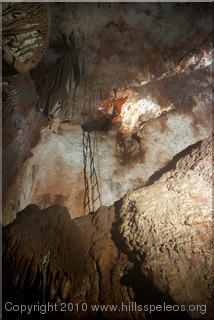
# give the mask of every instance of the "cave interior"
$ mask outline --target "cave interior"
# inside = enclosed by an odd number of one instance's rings
[[[212,224],[212,41],[212,3],[174,2],[2,2],[2,221],[3,319],[71,319],[213,319]]]

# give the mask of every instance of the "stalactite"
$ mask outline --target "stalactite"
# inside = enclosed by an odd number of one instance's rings
[[[3,63],[3,75],[4,73],[4,69],[10,67],[19,72],[24,72],[36,66],[47,48],[48,44],[49,29],[50,23],[50,12],[48,3],[7,3],[3,4],[2,21],[2,25]]]
[[[27,72],[20,77],[19,78],[19,82],[15,88],[8,89],[4,91],[4,92],[6,96],[6,100],[4,104],[3,105],[3,111],[6,107],[7,109],[8,104],[12,104],[14,108],[24,107],[32,105],[33,102],[36,96],[36,93],[34,84],[28,72]]]
[[[46,115],[48,119],[57,118],[63,120],[70,120],[76,117],[79,117],[82,112],[89,116],[92,115],[97,106],[99,101],[109,97],[110,93],[110,88],[103,82],[92,76],[85,76],[87,67],[87,58],[83,52],[79,52],[75,51],[68,51],[56,61],[55,65],[45,69],[44,65],[40,65],[35,69],[31,71],[31,76],[35,83],[37,92],[39,96],[39,99],[37,104],[37,108]],[[85,96],[85,100],[81,98]]]
[[[88,76],[85,80],[85,98],[84,105],[82,105],[82,112],[88,113],[91,114],[94,112],[97,107],[100,100],[102,100],[106,99],[110,97],[110,92],[111,88],[105,83],[96,77],[90,76],[90,79]]]
[[[5,285],[3,289],[5,292],[4,298],[7,299],[7,295],[14,287],[17,291],[22,290],[30,296],[34,296],[35,287],[39,295],[39,300],[45,304],[48,294],[52,303],[60,300],[64,301],[73,294],[74,289],[81,286],[83,270],[83,257],[78,254],[82,251],[84,240],[81,232],[74,222],[71,221],[67,209],[62,209],[56,206],[54,213],[47,209],[45,215],[37,206],[31,206],[33,213],[30,218],[32,222],[37,230],[37,237],[30,237],[37,248],[35,249],[29,247],[25,250],[24,256],[22,253],[23,247],[18,245],[19,241],[16,241],[16,246],[10,239],[11,235],[19,234],[19,238],[25,242],[29,234],[29,230],[25,229],[24,233],[18,230],[23,227],[26,211],[23,211],[23,215],[19,216],[17,221],[19,226],[17,230],[9,230],[5,233],[4,240],[5,263],[3,273],[4,273]],[[63,249],[67,256],[68,249],[72,250],[72,254],[59,261],[58,254],[63,255]],[[48,234],[52,223],[56,233],[54,234]],[[17,262],[17,255],[14,250],[24,257]],[[63,225],[67,225],[66,230],[60,230]],[[13,258],[7,258],[10,251],[12,254]],[[18,300],[22,301],[23,297],[20,295]],[[78,240],[75,239],[75,234],[78,235]],[[42,224],[39,228],[38,220]],[[59,247],[55,246],[59,240]],[[75,286],[72,285],[75,280]],[[17,281],[13,281],[14,277]]]

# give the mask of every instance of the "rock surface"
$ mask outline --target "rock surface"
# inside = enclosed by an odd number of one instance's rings
[[[212,20],[211,3],[57,3],[50,3],[51,25],[47,4],[27,4],[25,11],[22,4],[4,4],[3,109],[3,242],[4,301],[21,304],[58,304],[64,303],[71,308],[76,303],[82,310],[62,312],[58,311],[43,316],[48,319],[144,319],[148,320],[198,318],[211,319],[212,281],[211,247],[212,241],[211,201],[212,197],[211,180],[212,174],[211,157],[212,105]],[[135,305],[165,305],[185,305],[187,311],[153,312],[136,309]],[[92,310],[92,304],[116,305],[123,311],[110,311]],[[113,99],[123,102],[115,119],[112,107]],[[95,128],[100,128],[83,134],[82,128]],[[32,314],[32,319],[37,319],[42,315],[39,311]],[[111,120],[100,117],[102,112],[112,116]],[[31,34],[29,39],[26,31],[29,26]],[[42,56],[49,42],[49,47]]]
[[[130,86],[140,86],[141,82],[156,78],[177,65],[184,56],[200,45],[212,29],[212,17],[210,4],[196,4],[186,3],[180,4],[172,3],[168,4],[150,3],[90,3],[84,4],[62,3],[55,3],[51,5],[52,22],[53,20],[50,37],[50,42],[52,46],[56,45],[61,46],[63,39],[67,39],[63,43],[85,53],[88,60],[88,67],[87,74],[92,76],[104,82],[112,88],[121,89]]]
[[[26,3],[7,3],[3,3],[2,8],[2,39],[3,51],[2,55],[3,61],[3,76],[7,78],[8,76],[17,74],[17,72],[23,73],[38,65],[38,63],[48,46],[48,42],[50,26],[50,11],[48,3],[36,3],[32,4]],[[6,87],[11,83],[6,83],[8,79],[4,79],[3,83]]]
[[[212,115],[211,92],[211,81],[203,82],[204,76],[209,77],[211,73],[210,66],[199,70],[194,70],[187,76],[183,74],[176,75],[174,82],[170,79],[163,79],[152,85],[153,89],[147,91],[151,93],[155,90],[155,94],[160,97],[163,93],[163,85],[167,87],[172,96],[170,102],[173,106],[173,110],[166,111],[157,117],[153,115],[146,119],[145,123],[135,119],[131,109],[130,114],[125,102],[122,110],[124,125],[129,128],[129,132],[111,130],[107,132],[99,131],[91,133],[92,146],[95,164],[95,168],[97,173],[102,205],[110,205],[125,194],[128,190],[132,190],[144,185],[154,173],[166,166],[171,159],[189,146],[205,139],[210,135],[212,128],[211,121]],[[56,122],[51,129],[47,127],[41,134],[41,142],[32,150],[33,156],[24,165],[12,187],[5,192],[4,211],[4,225],[14,218],[14,214],[30,203],[34,203],[44,208],[52,204],[66,205],[71,215],[81,216],[84,212],[83,204],[85,189],[83,172],[84,162],[83,156],[82,131],[81,126],[67,123],[62,124],[58,131]],[[10,204],[12,200],[16,209],[11,215]],[[160,110],[163,104],[158,104]],[[181,78],[178,86],[178,78]],[[99,204],[95,205],[96,210]],[[133,121],[133,126],[129,123]],[[158,88],[154,89],[156,84]]]
[[[211,134],[212,90],[212,33],[210,3],[165,3],[99,3],[50,3],[51,21],[48,48],[37,67],[21,75],[12,76],[12,86],[4,91],[3,120],[3,225],[12,222],[18,212],[31,203],[37,204],[42,209],[54,204],[59,204],[67,207],[71,216],[83,216],[85,191],[83,167],[82,132],[80,125],[84,123],[97,107],[102,105],[102,99],[112,99],[117,88],[117,99],[128,97],[122,108],[116,125],[103,131],[92,132],[91,137],[95,168],[98,179],[102,205],[111,205],[129,191],[144,186],[153,174],[167,165],[175,156],[188,147],[207,138]],[[43,111],[49,119],[55,118],[51,124],[38,111]],[[63,122],[61,126],[57,128],[60,118]],[[99,207],[100,202],[96,202],[94,210]]]
[[[156,286],[162,291],[169,294],[176,301],[181,305],[187,301],[194,301],[195,304],[206,304],[211,309],[212,295],[211,297],[212,277],[212,220],[211,216],[212,206],[212,174],[210,170],[212,166],[212,161],[211,157],[212,149],[211,140],[204,142],[188,156],[178,161],[176,165],[176,170],[167,173],[158,181],[138,191],[132,192],[126,197],[120,210],[121,225],[119,229],[130,251],[136,256],[139,254],[139,260],[141,263],[141,269],[144,274],[153,280]],[[144,259],[142,262],[141,259],[144,253]]]
[[[84,319],[102,317],[102,319],[118,318],[163,319],[175,319],[196,318],[211,319],[212,269],[211,243],[212,237],[212,174],[211,139],[206,139],[186,156],[178,161],[174,170],[164,173],[161,178],[147,186],[131,192],[111,207],[102,207],[96,212],[83,217],[71,220],[67,209],[59,206],[53,206],[42,211],[36,205],[31,205],[18,214],[13,223],[3,228],[3,246],[4,298],[17,303],[49,302],[58,304],[71,302],[87,305],[87,312],[51,313],[52,319]],[[193,305],[202,305],[201,309],[196,312],[156,312],[152,313],[135,311],[119,312],[93,312],[90,306],[94,304],[117,305],[121,307],[122,302],[128,306],[134,300],[138,305],[153,304],[181,304],[186,306]]]

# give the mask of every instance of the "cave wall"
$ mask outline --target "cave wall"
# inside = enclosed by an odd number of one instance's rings
[[[67,209],[58,205],[52,206],[42,211],[38,206],[30,205],[18,214],[13,223],[3,228],[4,299],[10,298],[13,303],[39,303],[56,302],[59,306],[62,302],[85,303],[88,307],[87,312],[69,312],[65,313],[55,312],[51,314],[53,319],[68,319],[77,318],[84,319],[101,317],[105,319],[120,319],[121,317],[149,319],[186,319],[195,318],[212,319],[212,257],[211,253],[212,235],[212,161],[211,153],[212,143],[211,137],[201,143],[177,162],[176,168],[165,173],[153,183],[134,191],[130,191],[126,196],[109,207],[100,207],[97,212],[71,220]],[[95,312],[90,309],[90,304],[116,304],[121,307],[122,302],[128,306],[134,300],[138,305],[153,304],[179,304],[187,306],[194,305],[207,306],[195,312],[145,312],[132,309],[122,312]],[[18,257],[22,257],[20,262]]]
[[[140,111],[135,113],[134,104],[130,99],[123,106],[121,115],[123,128],[119,131],[113,130],[92,132],[91,136],[94,153],[95,166],[97,173],[102,205],[110,205],[129,191],[135,189],[145,184],[154,173],[167,165],[173,157],[188,147],[208,137],[212,131],[211,74],[211,65],[203,65],[203,56],[201,60],[201,67],[197,69],[195,65],[192,71],[181,71],[168,78],[159,80],[145,86],[141,94],[149,97],[142,100],[138,107]],[[31,149],[32,157],[26,161],[22,169],[18,174],[14,184],[5,192],[4,202],[4,225],[13,219],[16,213],[30,203],[38,204],[41,208],[45,208],[52,204],[61,204],[67,207],[72,217],[76,215],[81,216],[84,212],[83,200],[85,190],[83,172],[83,157],[82,130],[80,126],[66,123],[60,125],[57,120],[41,132],[41,139],[35,148]],[[153,108],[151,112],[143,112],[149,105],[148,101],[152,96],[156,96],[156,103],[158,107],[158,114],[155,113],[157,109]],[[166,100],[165,87],[171,95],[164,104],[163,100]],[[168,104],[173,107],[166,110]],[[95,209],[99,207],[99,202],[95,205]],[[8,150],[5,154],[8,160]],[[9,163],[5,161],[5,167]],[[22,140],[26,145],[26,140]],[[13,147],[12,143],[9,148]]]
[[[3,283],[4,303],[8,299],[14,303],[75,303],[128,305],[135,300],[138,305],[163,303],[206,306],[206,313],[192,312],[150,313],[130,310],[114,313],[115,318],[165,319],[212,318],[212,235],[211,204],[212,196],[211,181],[212,173],[211,158],[212,142],[211,138],[212,124],[212,19],[211,4],[205,3],[52,3],[44,6],[45,21],[43,50],[39,52],[36,60],[27,60],[22,67],[4,55],[3,136]],[[112,100],[116,91],[117,99],[125,99],[117,125],[90,133],[102,207],[97,201],[89,214],[83,217],[84,213],[83,133],[81,124],[94,117],[93,111],[106,99]],[[102,313],[88,309],[87,312],[62,313],[58,312],[50,315],[54,319],[83,319],[112,318],[112,312]],[[6,53],[19,47],[13,36],[4,39],[3,48]],[[6,15],[4,20],[6,33],[11,32],[10,19],[24,19],[25,15]],[[31,5],[34,11],[32,18],[39,24],[38,11],[44,5],[40,4]],[[16,4],[19,11],[23,4]],[[6,12],[10,5],[5,4]]]
[[[183,3],[179,4],[150,3],[84,3],[50,3],[51,20],[48,49],[42,57],[37,67],[23,74],[22,78],[11,78],[20,86],[6,90],[8,96],[4,105],[3,122],[3,225],[9,224],[15,218],[17,213],[31,203],[39,205],[42,209],[54,204],[65,205],[69,210],[71,217],[84,215],[83,205],[84,193],[82,135],[81,124],[89,117],[89,113],[104,97],[113,98],[113,89],[117,89],[117,98],[128,97],[122,108],[119,128],[91,133],[96,171],[103,205],[110,205],[129,191],[143,186],[155,172],[166,166],[175,156],[188,147],[207,138],[211,131],[211,101],[212,85],[211,78],[212,44],[210,3],[200,4]],[[52,121],[45,119],[40,111]],[[60,124],[59,119],[68,122]],[[97,202],[94,209],[101,204]],[[68,91],[68,81],[71,87]]]
[[[211,306],[212,260],[212,222],[211,218],[212,196],[212,175],[211,173],[212,161],[211,157],[212,149],[211,139],[203,141],[200,147],[198,147],[187,156],[181,159],[177,162],[175,171],[167,173],[153,184],[128,195],[123,203],[120,213],[121,220],[120,231],[130,250],[140,257],[145,253],[145,258],[141,266],[142,273],[154,280],[155,285],[162,291],[168,294],[181,304],[187,299],[190,301],[195,301],[199,304],[203,303]]]

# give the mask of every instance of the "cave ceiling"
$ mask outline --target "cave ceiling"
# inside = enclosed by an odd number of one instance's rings
[[[37,108],[45,113],[49,118],[56,117],[63,119],[79,117],[81,113],[91,114],[103,99],[113,98],[115,89],[119,98],[128,96],[128,102],[136,103],[145,96],[149,98],[152,105],[151,109],[155,108],[156,101],[159,97],[152,91],[155,81],[167,78],[185,70],[205,59],[209,49],[209,36],[211,32],[211,17],[210,4],[172,3],[69,3],[55,3],[45,4],[40,3],[25,7],[23,14],[23,4],[13,3],[13,5],[4,4],[3,11],[3,75],[6,79],[10,73],[15,75],[11,80],[3,83],[14,82],[17,76],[31,69],[31,74],[38,97]],[[162,99],[160,106],[164,108],[171,98],[167,85],[163,86]],[[188,64],[182,65],[183,59],[189,60]]]

